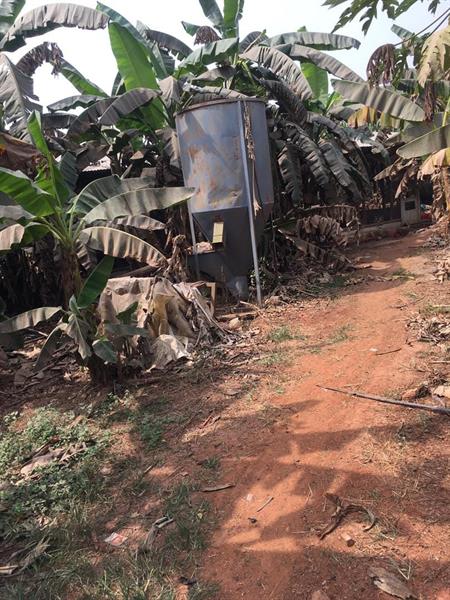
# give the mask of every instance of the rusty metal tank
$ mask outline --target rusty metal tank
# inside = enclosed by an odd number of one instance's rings
[[[176,120],[185,185],[197,189],[189,203],[190,214],[205,238],[213,244],[214,251],[197,254],[195,258],[200,272],[224,283],[237,297],[245,297],[248,293],[247,280],[250,269],[254,266],[256,246],[273,205],[273,188],[268,133],[264,102],[256,99],[226,99],[194,105],[178,114]]]

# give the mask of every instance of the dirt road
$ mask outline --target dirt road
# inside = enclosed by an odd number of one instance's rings
[[[368,570],[381,567],[399,579],[420,600],[450,600],[449,541],[450,537],[449,450],[449,417],[376,403],[322,390],[318,385],[351,388],[395,398],[426,379],[431,386],[450,380],[450,353],[443,343],[420,342],[410,321],[419,318],[449,320],[450,285],[439,283],[433,274],[440,251],[423,245],[431,231],[396,240],[365,245],[353,252],[360,268],[346,276],[331,278],[299,302],[266,308],[234,339],[212,345],[192,363],[175,364],[172,370],[111,388],[94,388],[76,365],[24,391],[14,386],[16,363],[4,376],[9,392],[3,390],[0,414],[4,416],[0,455],[4,475],[16,484],[3,489],[15,510],[2,510],[0,524],[8,539],[0,551],[0,563],[6,565],[32,540],[49,539],[49,550],[34,567],[0,582],[0,598],[48,600],[162,599],[240,600],[390,600],[372,581]],[[54,443],[55,433],[72,444],[89,442],[90,455],[63,468],[43,470],[38,478],[16,483],[31,449]],[[321,541],[317,535],[329,522],[334,509],[324,496],[333,493],[344,501],[364,506],[378,518],[369,532],[366,513],[352,513]],[[170,524],[154,537],[153,525],[168,515]],[[122,545],[114,547],[105,541],[114,533],[122,537]]]
[[[418,341],[404,326],[409,317],[430,302],[449,303],[449,290],[433,279],[429,251],[421,249],[424,233],[390,242],[378,243],[358,250],[358,257],[370,267],[361,271],[370,281],[345,288],[333,301],[274,311],[260,319],[259,325],[266,331],[285,325],[296,337],[279,343],[282,359],[272,375],[252,392],[254,398],[266,397],[273,413],[283,415],[272,423],[267,410],[268,427],[251,427],[252,420],[265,417],[231,413],[225,426],[215,432],[224,452],[222,479],[235,483],[235,487],[213,495],[219,522],[201,568],[202,578],[218,582],[220,600],[255,599],[269,600],[310,599],[315,590],[323,590],[331,600],[349,600],[391,598],[375,587],[368,574],[369,567],[383,566],[403,580],[420,599],[439,600],[450,599],[449,544],[450,503],[448,461],[448,418],[383,405],[320,390],[316,385],[347,386],[376,394],[395,395],[428,376],[417,370],[434,348]],[[378,524],[368,533],[362,529],[367,523],[362,515],[351,515],[332,533],[320,542],[316,532],[328,522],[334,508],[323,499],[327,492],[368,507],[378,516]],[[346,532],[356,542],[351,547],[340,537]],[[316,340],[325,341],[325,346],[313,348]],[[269,498],[273,498],[261,511],[257,511]]]

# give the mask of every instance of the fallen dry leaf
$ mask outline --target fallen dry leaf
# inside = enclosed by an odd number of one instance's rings
[[[8,565],[0,566],[0,576],[9,576],[13,574],[19,567],[19,565],[17,564],[11,564],[13,565]]]
[[[18,561],[16,563],[0,566],[0,576],[10,576],[14,574],[18,573],[26,569],[42,555],[46,550],[49,546],[49,542],[44,538],[43,538],[27,553]],[[19,553],[15,553],[14,556],[17,556],[24,551],[20,551]]]
[[[45,539],[41,539],[36,545],[29,553],[25,555],[23,559],[21,559],[20,564],[20,571],[24,570],[39,558],[46,550],[49,546],[49,542]]]
[[[139,547],[139,552],[146,552],[151,551],[154,543],[158,535],[163,528],[170,524],[174,523],[174,519],[165,516],[157,520],[153,523],[149,532]]]
[[[125,536],[116,532],[114,532],[105,538],[104,541],[105,542],[115,547],[118,547],[122,545],[128,538]]]
[[[403,600],[413,600],[417,598],[403,582],[398,577],[381,567],[373,567],[369,569],[369,576],[372,578],[374,585],[383,591],[391,595],[402,599]]]
[[[43,455],[36,456],[29,461],[19,472],[26,477],[30,475],[33,471],[40,467],[45,466],[59,459],[64,453],[64,449],[58,448],[47,453]]]
[[[367,508],[361,505],[349,503],[345,502],[335,494],[327,493],[324,496],[335,506],[335,510],[331,517],[329,524],[318,533],[320,539],[323,539],[337,528],[345,517],[350,513],[359,512],[365,513],[369,520],[369,525],[363,528],[363,531],[369,531],[376,523],[377,519],[373,513]]]
[[[450,399],[450,384],[445,384],[437,387],[432,391],[433,395]]]
[[[203,488],[201,491],[206,493],[211,492],[221,491],[226,489],[234,487],[234,484],[221,484],[223,485],[219,485],[212,487]]]

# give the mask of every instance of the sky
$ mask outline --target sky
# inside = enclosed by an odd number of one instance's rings
[[[245,0],[244,16],[240,23],[241,38],[251,31],[266,29],[269,36],[292,31],[304,26],[310,31],[331,32],[343,8],[331,9],[322,6],[323,0]],[[109,93],[117,70],[114,58],[110,48],[107,30],[89,31],[61,28],[39,37],[29,39],[27,49],[36,45],[45,39],[57,43],[63,51],[65,58],[85,76]],[[134,24],[138,19],[151,28],[173,34],[193,47],[192,39],[184,30],[181,24],[182,20],[201,25],[208,23],[197,0],[104,0],[104,3],[121,13]],[[360,22],[356,21],[336,32],[357,38],[362,42],[359,49],[341,50],[332,54],[364,77],[366,64],[373,50],[382,44],[400,41],[390,30],[391,23],[383,13],[372,25],[366,37],[362,34]],[[53,78],[49,65],[39,68],[35,78],[35,91],[44,105],[78,93],[62,76]],[[418,3],[398,19],[397,24],[411,31],[419,31],[434,18],[422,3]],[[42,0],[27,0],[25,11],[46,3]],[[81,4],[95,8],[97,0],[84,0]],[[439,15],[450,1],[444,0]],[[25,52],[19,49],[14,55],[14,59]]]

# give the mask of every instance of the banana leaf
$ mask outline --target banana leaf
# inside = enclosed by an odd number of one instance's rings
[[[0,53],[0,104],[3,110],[2,118],[10,133],[16,137],[29,141],[30,139],[27,128],[27,121],[30,114],[35,110],[41,110],[42,107],[36,102],[37,98],[34,94],[32,78],[22,73],[7,57],[4,53]]]
[[[50,194],[57,199],[61,208],[71,195],[70,189],[66,185],[64,179],[48,146],[42,131],[41,119],[41,115],[36,111],[32,113],[28,122],[28,129],[36,147],[46,159],[46,166],[40,167],[38,179],[39,187]]]
[[[137,88],[147,88],[155,90],[159,90],[155,71],[150,60],[146,47],[135,38],[127,29],[116,23],[111,23],[108,28],[110,37],[111,47],[115,56],[119,72],[123,80],[127,92]],[[157,129],[163,126],[165,122],[164,111],[164,107],[161,101],[155,101],[143,111],[153,129]]]
[[[163,153],[169,158],[171,164],[177,168],[181,169],[181,155],[177,132],[176,129],[168,128],[157,131],[159,137],[164,145],[163,149]]]
[[[161,92],[146,88],[137,88],[123,94],[114,100],[114,101],[103,114],[99,120],[99,124],[104,125],[114,125],[120,118],[128,115],[137,109],[146,106],[161,95]]]
[[[0,49],[6,51],[14,51],[26,44],[26,38],[38,36],[60,27],[77,27],[82,29],[95,30],[101,28],[105,28],[108,22],[107,16],[93,9],[75,4],[63,3],[58,2],[54,4],[48,4],[34,9],[24,14],[17,19],[0,42]]]
[[[22,227],[22,224],[16,224],[8,226],[3,229],[0,228],[0,251],[9,251],[15,245],[24,247],[42,238],[49,233],[49,229],[45,224],[35,223],[29,223]]]
[[[107,225],[111,227],[120,226],[131,227],[136,229],[140,229],[148,231],[165,230],[167,226],[162,222],[145,215],[133,215],[135,216],[123,217],[119,217],[107,223]]]
[[[216,0],[199,0],[202,9],[204,14],[211,22],[213,26],[221,30],[224,23],[222,14],[217,4]]]
[[[94,181],[87,185],[74,200],[73,211],[78,215],[83,216],[108,199],[134,190],[151,187],[154,179],[145,177],[121,179],[116,175],[112,175]]]
[[[77,167],[77,159],[75,155],[70,152],[65,152],[62,157],[59,164],[59,169],[67,186],[72,192],[75,190],[78,180],[79,175]]]
[[[43,345],[40,352],[36,362],[34,366],[34,370],[37,371],[43,368],[53,358],[53,354],[61,337],[65,332],[67,328],[67,323],[61,322],[54,328],[48,336]]]
[[[341,35],[326,33],[301,31],[299,32],[285,33],[269,38],[269,46],[277,46],[283,44],[298,44],[320,50],[334,50],[359,48],[360,42],[353,38]]]
[[[65,112],[61,112],[57,113],[41,113],[41,124],[43,129],[49,137],[53,138],[52,141],[54,149],[56,149],[58,143],[56,139],[58,130],[64,130],[69,128],[76,119],[76,115]],[[59,151],[64,147],[59,146]]]
[[[260,31],[254,31],[245,36],[245,38],[240,41],[239,50],[240,53],[244,53],[249,47],[257,41],[260,43],[265,43],[268,39],[264,32]]]
[[[118,72],[114,80],[111,93],[112,97],[113,96],[119,95],[126,92],[124,81],[120,72]]]
[[[76,343],[78,352],[83,361],[87,360],[92,354],[92,352],[88,341],[89,329],[88,323],[78,315],[72,312],[69,317],[65,331],[65,334],[72,338],[75,343]]]
[[[307,80],[313,93],[313,97],[312,99],[320,102],[324,105],[326,104],[328,97],[328,93],[329,85],[327,72],[323,69],[311,62],[302,62],[301,69],[303,74]]]
[[[93,341],[92,347],[94,354],[98,356],[105,364],[116,364],[118,360],[118,355],[112,343],[106,338],[100,338]]]
[[[185,30],[189,35],[194,36],[200,28],[201,26],[193,24],[188,22],[182,21],[182,25]]]
[[[169,76],[159,82],[159,86],[161,90],[162,95],[162,99],[167,109],[172,112],[177,105],[181,98],[183,91],[182,87],[181,82],[172,76]]]
[[[282,110],[288,114],[289,120],[302,127],[303,127],[306,122],[307,116],[307,111],[304,104],[295,93],[291,90],[289,86],[282,81],[272,80],[262,80],[263,85],[270,91],[272,97],[276,99]]]
[[[401,147],[397,151],[398,155],[405,159],[420,157],[435,153],[450,146],[450,124],[448,124],[417,138]]]
[[[350,192],[354,201],[359,202],[361,199],[361,194],[351,174],[351,167],[343,154],[336,145],[329,141],[321,141],[319,145],[325,160],[329,168],[340,185]]]
[[[338,123],[323,115],[311,112],[308,112],[307,119],[308,123],[312,123],[319,127],[324,127],[339,140],[340,145],[344,148],[356,164],[361,176],[364,180],[367,187],[370,188],[370,177],[367,162],[357,143],[358,140],[363,140],[372,146],[377,147],[378,151],[383,150],[385,159],[389,157],[388,153],[380,142],[377,143],[361,133],[356,131],[351,128],[342,126]]]
[[[432,131],[442,127],[443,123],[443,119],[444,113],[436,113],[431,121],[426,121],[419,123],[408,123],[403,129],[400,134],[400,138],[402,142],[407,143],[412,141]]]
[[[236,75],[236,68],[229,65],[225,65],[208,70],[201,74],[192,78],[192,81],[200,85],[204,82],[221,82],[227,81],[231,79]]]
[[[288,55],[294,60],[306,60],[325,70],[329,73],[341,79],[357,82],[363,82],[364,80],[356,73],[339,60],[325,53],[306,46],[302,46],[298,44],[293,44],[295,45],[288,46],[289,50]],[[278,48],[283,52],[283,45]]]
[[[174,54],[177,58],[182,59],[192,53],[192,49],[179,39],[169,34],[151,29],[142,23],[138,22],[137,27],[138,31],[148,40],[169,51]]]
[[[76,95],[65,98],[49,105],[48,104],[48,108],[51,112],[64,111],[71,110],[77,108],[88,108],[93,104],[103,99],[102,96],[91,95],[87,95],[79,94],[81,95]]]
[[[293,203],[299,205],[303,199],[303,186],[301,164],[299,154],[296,148],[292,146],[286,146],[278,156],[278,163],[281,175],[286,191],[290,196]]]
[[[34,216],[41,217],[53,214],[55,210],[55,198],[49,194],[45,192],[24,174],[18,171],[11,171],[7,169],[0,168],[0,187],[1,191],[11,198],[18,204]]]
[[[330,176],[330,172],[320,149],[305,131],[300,127],[292,123],[288,123],[286,129],[287,136],[290,141],[286,145],[294,145],[297,149],[301,157],[308,166],[315,180],[320,187],[325,187],[329,184]]]
[[[18,205],[6,205],[0,204],[0,219],[7,219],[18,222],[22,221],[22,224],[32,219],[33,215]]]
[[[422,175],[433,175],[437,167],[438,168],[444,168],[450,166],[450,147],[447,147],[429,156],[422,165],[420,170]]]
[[[179,75],[186,72],[191,72],[198,73],[204,69],[204,67],[212,63],[220,62],[231,57],[237,52],[239,42],[238,38],[226,38],[228,39],[219,40],[202,46],[194,51],[179,64],[177,71]]]
[[[35,309],[22,313],[15,317],[0,322],[0,334],[6,334],[27,329],[35,326],[42,322],[50,319],[62,310],[61,307],[43,307],[41,308]]]
[[[56,74],[63,58],[63,55],[61,50],[57,44],[49,42],[43,42],[24,54],[16,64],[17,68],[23,73],[31,77],[33,77],[39,67],[46,63],[50,64],[53,68],[52,73]]]
[[[169,187],[165,188],[153,188],[139,189],[120,194],[106,200],[85,215],[84,218],[85,222],[89,224],[99,220],[104,220],[111,221],[119,217],[129,217],[141,214],[145,215],[154,210],[163,210],[186,201],[193,196],[195,189],[183,187],[179,188],[175,187]]]
[[[25,231],[25,227],[19,224],[14,224],[1,229],[0,230],[0,252],[4,251],[8,251],[15,245],[20,245],[22,241]]]
[[[239,21],[242,17],[244,5],[244,0],[224,0],[223,22],[221,28],[222,32],[225,37],[239,37]]]
[[[91,105],[81,113],[71,125],[68,130],[66,136],[68,138],[76,138],[87,132],[99,119],[114,101],[115,101],[116,97],[109,97],[98,101]]]
[[[404,96],[380,87],[372,87],[365,83],[358,83],[346,81],[333,80],[332,84],[334,88],[344,99],[362,104],[392,117],[409,121],[423,121],[425,118],[425,113],[421,107]]]
[[[113,9],[97,1],[97,10],[98,10],[108,15],[110,25],[117,24],[121,29],[126,31],[133,40],[143,49],[155,72],[158,78],[165,78],[168,74],[164,62],[156,46],[151,43],[147,42],[146,38],[140,33],[138,29],[131,24],[125,17]],[[152,85],[147,87],[155,89]],[[137,87],[146,87],[144,86],[134,86]]]
[[[19,170],[26,171],[30,165],[38,163],[41,157],[40,153],[33,145],[23,141],[5,132],[0,132],[0,166],[14,170]]]
[[[147,264],[156,269],[166,266],[167,260],[163,254],[153,246],[135,236],[128,233],[111,228],[98,226],[84,229],[80,235],[80,241],[91,249],[100,251],[107,255],[122,258],[133,259],[139,262]]]
[[[87,278],[77,298],[77,304],[80,309],[86,308],[95,302],[104,289],[111,274],[114,263],[114,258],[110,256],[105,256],[99,263]]]
[[[62,59],[58,68],[58,73],[60,73],[76,88],[78,92],[84,96],[91,96],[106,97],[107,95],[101,88],[87,79],[72,65],[64,59]]]
[[[18,15],[25,5],[25,0],[1,0],[0,5],[0,38],[7,32],[10,27],[14,22]]]
[[[284,81],[302,100],[313,98],[313,93],[307,80],[293,60],[275,48],[271,48],[263,46],[254,46],[245,53],[240,55],[242,59],[251,61],[257,63],[273,72],[276,76]]]

